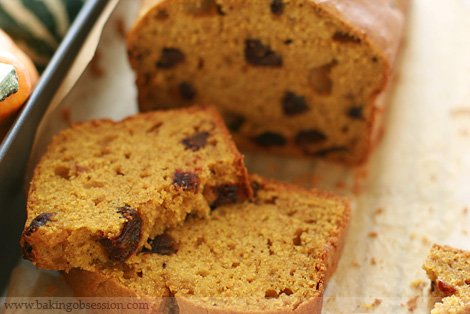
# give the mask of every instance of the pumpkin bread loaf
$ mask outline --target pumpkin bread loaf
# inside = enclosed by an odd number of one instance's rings
[[[349,203],[345,200],[330,194],[301,188],[251,175],[254,199],[243,203],[229,204],[217,207],[209,216],[202,219],[189,215],[183,225],[170,228],[162,235],[150,241],[150,249],[144,249],[123,263],[91,272],[76,269],[64,274],[64,278],[79,296],[122,297],[139,297],[151,303],[148,309],[154,313],[165,313],[164,307],[172,307],[174,313],[320,313],[324,288],[338,261],[350,215]]]
[[[431,281],[431,295],[441,301],[435,304],[434,308],[430,314],[466,314],[470,313],[470,251],[465,251],[446,246],[434,244],[423,266],[423,267]]]
[[[40,268],[58,270],[67,270],[73,267],[93,270],[97,265],[124,261],[141,248],[149,239],[161,234],[168,227],[182,222],[188,213],[205,217],[214,206],[248,199],[252,194],[243,160],[215,108],[194,108],[139,114],[119,122],[100,120],[75,124],[55,137],[35,170],[29,192],[27,204],[27,219],[21,242],[24,257],[31,260]]]
[[[130,62],[137,75],[139,104],[142,111],[204,103],[217,104],[239,147],[291,155],[321,157],[349,164],[360,164],[366,160],[376,133],[381,109],[376,101],[389,79],[401,38],[407,0],[295,0],[152,0],[144,1],[138,18],[128,36],[128,53]]]

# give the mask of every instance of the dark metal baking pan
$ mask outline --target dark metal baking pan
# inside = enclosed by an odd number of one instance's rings
[[[3,291],[8,281],[12,269],[18,263],[20,256],[20,248],[19,241],[26,217],[26,197],[23,190],[25,173],[32,146],[38,126],[51,101],[84,42],[87,36],[108,2],[107,0],[87,0],[75,19],[50,62],[43,73],[36,87],[0,146],[0,271],[0,291]]]

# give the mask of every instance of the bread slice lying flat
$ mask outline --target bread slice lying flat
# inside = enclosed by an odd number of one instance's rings
[[[165,233],[149,242],[151,248],[142,250],[126,262],[112,267],[104,267],[95,272],[74,269],[64,275],[65,280],[80,297],[137,297],[148,302],[148,310],[158,314],[170,310],[174,313],[321,313],[322,297],[327,282],[337,264],[350,216],[349,204],[345,199],[326,193],[306,189],[251,175],[252,186],[256,196],[250,201],[219,206],[203,219],[190,216],[182,226],[168,229]]]
[[[207,215],[211,208],[223,204],[248,199],[252,194],[242,157],[235,146],[220,116],[214,108],[195,108],[139,114],[119,122],[100,120],[76,124],[55,137],[35,170],[28,197],[27,208],[27,219],[21,242],[24,256],[32,261],[41,269],[66,270],[76,267],[93,271],[98,264],[110,264],[126,260],[146,244],[148,237],[153,238],[170,226],[180,224],[189,212],[201,216]]]

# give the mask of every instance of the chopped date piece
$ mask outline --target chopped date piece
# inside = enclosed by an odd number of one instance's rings
[[[268,299],[278,298],[279,296],[277,292],[273,289],[270,289],[265,291],[265,298]]]
[[[311,109],[308,105],[307,107],[306,101],[304,96],[299,96],[292,92],[288,91],[287,91],[284,96],[282,100],[282,104],[283,110],[285,115],[290,116],[301,114]]]
[[[223,10],[221,5],[217,5],[216,8],[217,6],[217,12],[218,14],[223,16],[227,14],[223,11]]]
[[[237,114],[230,113],[226,113],[224,116],[225,121],[228,128],[230,130],[234,132],[237,132],[245,122],[245,120],[246,120],[244,116]]]
[[[237,185],[229,184],[224,184],[217,186],[213,187],[214,192],[216,193],[217,197],[212,206],[215,207],[225,204],[235,203],[238,199],[238,194],[239,190]]]
[[[153,239],[154,240],[149,241],[151,248],[150,250],[144,247],[142,251],[145,252],[153,253],[161,255],[171,255],[177,253],[178,249],[178,245],[174,239],[169,235],[169,234],[165,233],[163,234],[158,236]],[[165,262],[162,266],[164,269],[166,266]]]
[[[215,0],[200,0],[196,1],[185,1],[185,7],[184,5],[185,12],[194,16],[202,17],[203,16],[213,15],[214,14],[225,15],[225,14],[222,9],[221,5],[217,4]]]
[[[299,132],[295,138],[295,143],[299,146],[303,148],[307,148],[309,145],[321,143],[327,139],[327,137],[323,132],[316,130],[305,130],[300,132]]]
[[[257,194],[261,187],[259,183],[257,182],[251,182],[250,185],[253,191],[253,197],[254,199],[258,197],[258,195]]]
[[[27,229],[24,230],[23,235],[25,237],[29,236],[36,231],[39,227],[43,226],[52,219],[55,215],[55,213],[42,213],[33,219],[33,220]],[[23,241],[21,249],[22,256],[26,259],[31,259],[33,255],[32,250],[33,252],[33,248],[23,237]]]
[[[258,66],[277,67],[282,66],[282,58],[273,51],[269,47],[262,44],[260,40],[254,39],[247,39],[245,42],[245,47],[244,52],[245,56],[245,60],[249,63],[253,65]]]
[[[32,252],[33,248],[29,243],[25,241],[22,247],[21,248],[21,252],[24,259],[26,259],[30,260],[33,256]]]
[[[197,133],[191,137],[186,138],[182,140],[182,142],[186,147],[186,149],[190,149],[193,151],[197,151],[201,148],[203,148],[206,146],[207,140],[209,136],[209,132],[203,131],[205,132],[201,132]]]
[[[119,262],[125,261],[132,253],[134,253],[141,239],[141,234],[142,220],[140,214],[133,208],[126,206],[119,208],[117,212],[121,214],[121,215],[128,220],[123,224],[121,232],[117,236],[110,238],[103,238],[98,241],[103,245],[111,261]]]
[[[263,147],[280,146],[285,146],[287,142],[285,138],[280,134],[268,131],[263,133],[259,134],[254,140],[257,144]]]
[[[33,220],[27,229],[26,229],[24,234],[27,236],[29,236],[34,232],[40,227],[44,225],[52,219],[55,215],[55,213],[43,213],[34,218]]]
[[[314,152],[314,155],[320,157],[324,157],[332,153],[339,152],[344,152],[348,151],[348,148],[343,146],[334,146],[332,147],[320,150]]]
[[[364,119],[363,112],[363,106],[354,106],[350,108],[347,113],[349,117],[353,118],[354,119],[362,120]]]
[[[449,296],[456,293],[457,290],[456,289],[453,285],[446,282],[438,279],[437,282],[437,287],[439,290],[440,291],[446,295]]]
[[[157,67],[161,69],[167,69],[171,68],[184,61],[185,59],[185,55],[179,50],[175,48],[164,48],[160,57],[156,64]]]
[[[178,89],[180,94],[183,99],[188,100],[192,100],[195,98],[196,94],[197,93],[195,88],[188,82],[183,82],[179,84]]]
[[[293,291],[291,289],[287,288],[286,288],[281,291],[280,292],[281,295],[282,293],[288,295],[288,296],[293,294]]]
[[[273,0],[270,5],[271,12],[276,15],[279,16],[283,13],[284,9],[283,0]]]
[[[341,32],[337,31],[339,32],[335,32],[333,36],[333,40],[341,42],[360,43],[361,41],[360,39],[353,36],[349,34]]]
[[[169,18],[169,16],[168,12],[164,9],[160,10],[159,10],[156,15],[156,19],[161,20],[165,20]]]
[[[198,190],[198,175],[191,172],[183,172],[179,170],[176,170],[173,177],[173,183],[177,188],[181,188],[185,191],[192,191],[196,193]]]

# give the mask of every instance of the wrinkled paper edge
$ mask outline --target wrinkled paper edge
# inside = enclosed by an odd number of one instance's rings
[[[37,154],[41,150],[37,148],[40,144],[42,135],[46,126],[45,122],[49,120],[53,112],[57,109],[64,99],[74,87],[95,55],[104,29],[108,21],[120,0],[109,0],[97,21],[89,33],[74,61],[60,85],[40,123],[38,126],[32,147],[25,177],[24,190],[28,191],[30,182],[38,159]]]

